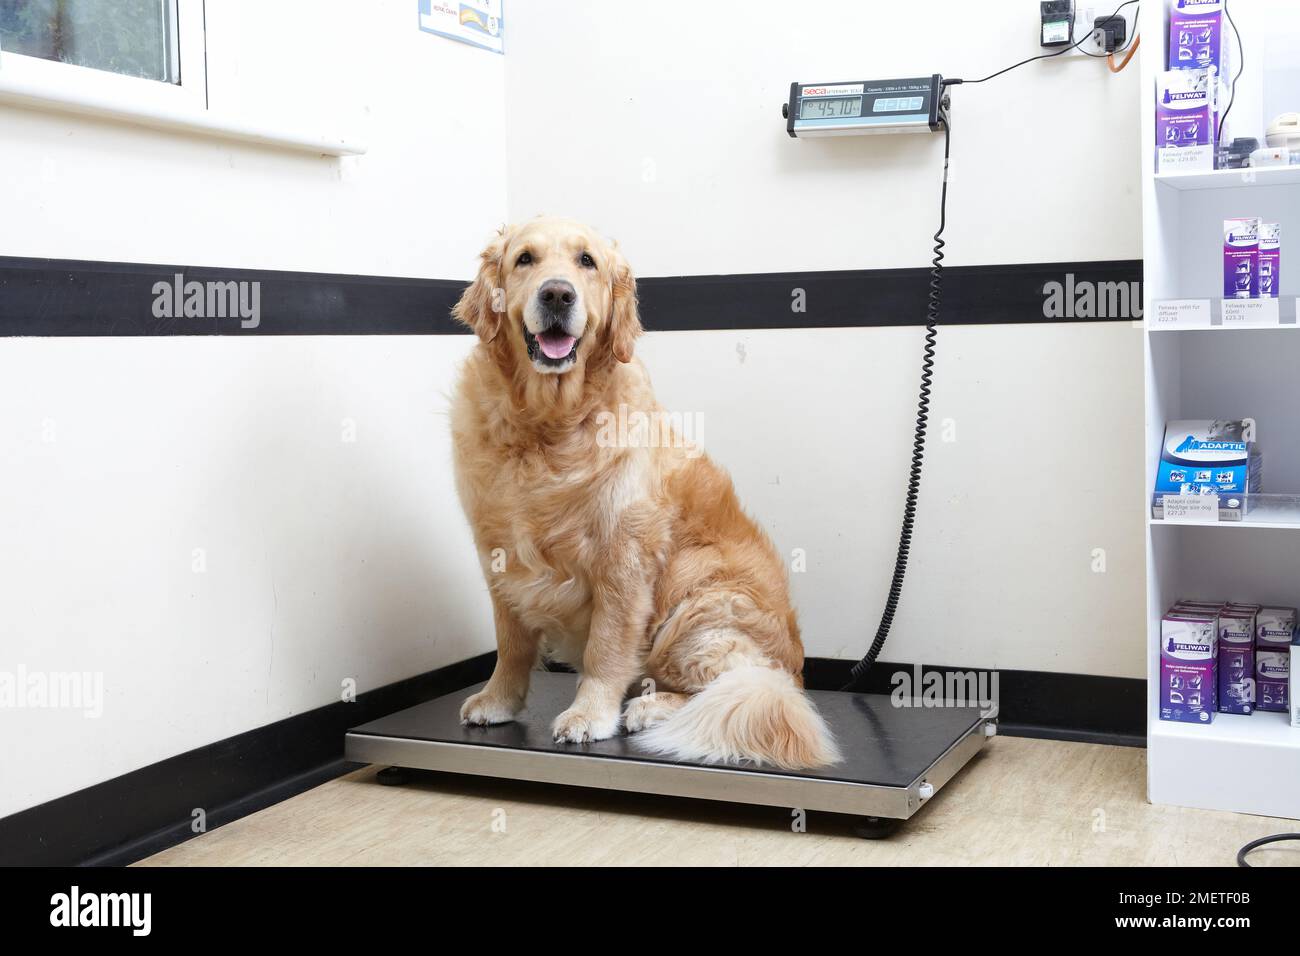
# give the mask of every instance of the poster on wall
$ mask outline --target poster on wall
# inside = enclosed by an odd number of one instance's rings
[[[502,0],[472,0],[468,3],[455,0],[419,0],[419,25],[421,30],[469,44],[500,54],[504,53],[502,7]]]

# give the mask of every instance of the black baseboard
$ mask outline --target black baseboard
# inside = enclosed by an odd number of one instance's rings
[[[1035,671],[997,670],[999,734],[1143,747],[1146,739],[1146,680]],[[838,690],[848,682],[853,660],[809,658],[805,661],[805,684],[809,689]],[[863,691],[889,695],[896,687],[897,674],[907,675],[909,689],[918,687],[916,664],[878,661],[868,673]],[[928,674],[983,674],[988,687],[993,672],[987,669],[924,665],[920,669],[922,683]]]
[[[204,809],[207,832],[302,792],[356,768],[342,759],[343,736],[347,728],[482,681],[490,674],[496,654],[489,653],[360,695],[354,703],[335,703],[156,763],[97,785],[0,819],[0,865],[126,865],[192,838],[192,811]],[[1142,746],[1145,740],[1145,681],[1094,676],[999,670],[1000,732],[1007,735]],[[836,690],[846,682],[853,661],[810,657],[805,664],[805,683],[810,689]],[[868,675],[867,692],[890,694],[894,673],[916,674],[913,665],[879,662]],[[924,666],[922,673],[986,673],[975,669]]]
[[[75,260],[0,257],[0,336],[81,336],[467,334],[449,315],[465,285],[465,281]],[[650,331],[670,331],[901,326],[924,324],[930,277],[928,268],[691,276],[644,277],[638,281],[642,321]],[[1082,289],[1123,285],[1127,296],[1143,278],[1140,260],[952,266],[946,269],[941,323],[947,325],[1130,321],[1132,314],[1079,315],[1072,301],[1060,319],[1045,314],[1046,287],[1053,282]],[[185,283],[258,283],[257,325],[237,314],[209,315],[205,292],[203,315],[188,315],[177,305],[155,310],[158,284],[174,290],[178,274]]]
[[[359,695],[352,703],[334,703],[162,761],[74,793],[0,819],[0,865],[128,864],[192,837],[192,813],[197,808],[204,809],[208,831],[347,771],[342,752],[346,729],[485,679],[490,673],[496,653],[489,653]]]

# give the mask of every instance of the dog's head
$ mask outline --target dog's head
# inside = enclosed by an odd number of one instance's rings
[[[581,376],[610,362],[631,362],[634,339],[642,332],[636,305],[635,281],[622,253],[614,245],[584,225],[565,219],[539,218],[524,224],[503,228],[482,252],[479,274],[457,303],[452,314],[488,345],[507,376],[515,377],[522,373],[545,376]]]

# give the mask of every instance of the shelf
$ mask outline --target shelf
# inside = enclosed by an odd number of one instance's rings
[[[1154,92],[1167,64],[1171,3],[1142,4],[1137,29],[1156,41],[1140,48],[1140,93],[1145,313],[1144,358],[1145,459],[1133,465],[1147,481],[1147,528],[1188,527],[1189,531],[1147,530],[1145,569],[1147,623],[1142,630],[1148,679],[1147,793],[1151,803],[1300,819],[1300,727],[1291,728],[1289,713],[1217,714],[1209,726],[1158,720],[1162,616],[1175,598],[1192,595],[1295,604],[1300,601],[1300,534],[1286,533],[1300,528],[1300,494],[1250,494],[1251,511],[1240,521],[1170,521],[1151,517],[1152,460],[1159,460],[1169,421],[1256,415],[1264,454],[1264,488],[1300,491],[1300,339],[1285,333],[1297,330],[1297,292],[1283,255],[1281,297],[1274,308],[1257,300],[1229,300],[1228,315],[1243,322],[1223,325],[1222,221],[1233,216],[1260,216],[1289,230],[1300,219],[1299,166],[1212,170],[1166,167],[1158,173],[1152,146],[1160,141]],[[1276,63],[1293,63],[1293,37],[1300,36],[1300,4],[1233,4],[1247,57],[1233,114],[1238,135],[1258,135],[1266,123],[1265,40],[1277,47]],[[1284,822],[1260,824],[1263,831],[1295,828]],[[1173,160],[1204,160],[1191,150]],[[1167,332],[1212,333],[1179,336]]]
[[[1261,711],[1248,715],[1218,713],[1209,725],[1152,719],[1150,733],[1154,736],[1196,740],[1210,740],[1231,745],[1281,748],[1279,756],[1289,759],[1300,759],[1300,728],[1292,727],[1287,713]],[[1295,797],[1300,801],[1300,793]]]
[[[1257,188],[1269,186],[1300,185],[1300,165],[1282,167],[1264,167],[1256,169],[1226,169],[1194,173],[1156,174],[1154,178],[1157,184],[1179,190]]]
[[[1147,327],[1147,331],[1161,334],[1177,332],[1185,333],[1208,332],[1244,332],[1289,330],[1293,331],[1300,330],[1300,324],[1294,323],[1286,324],[1236,325],[1225,326],[1217,325],[1194,327]]]
[[[1154,802],[1207,809],[1226,810],[1291,819],[1300,817],[1300,728],[1290,727],[1288,714],[1258,711],[1250,715],[1217,714],[1210,725],[1197,725],[1150,719],[1148,731],[1149,797]]]
[[[1234,520],[1213,521],[1209,520],[1170,521],[1147,516],[1150,526],[1245,528],[1300,529],[1300,495],[1270,494],[1251,495],[1254,502],[1250,510],[1240,521]]]

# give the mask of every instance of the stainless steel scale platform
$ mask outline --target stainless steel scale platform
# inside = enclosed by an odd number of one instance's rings
[[[623,735],[586,745],[562,744],[552,741],[550,724],[573,700],[577,679],[573,674],[535,672],[526,706],[513,723],[487,727],[464,727],[459,722],[459,708],[466,698],[483,687],[481,683],[356,727],[345,735],[345,757],[354,762],[650,794],[851,814],[872,819],[888,828],[888,822],[906,820],[967,764],[995,731],[996,714],[965,706],[898,707],[889,696],[820,691],[808,692],[832,730],[844,756],[840,763],[823,769],[793,772],[762,767],[681,763],[637,752],[633,738]]]

